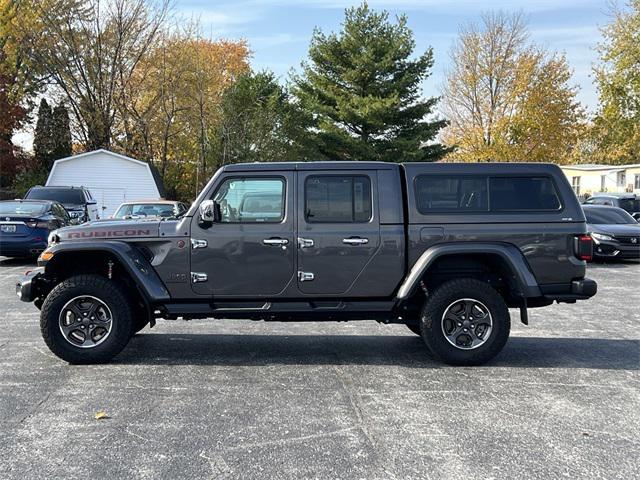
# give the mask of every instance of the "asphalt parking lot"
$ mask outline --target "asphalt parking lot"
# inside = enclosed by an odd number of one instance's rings
[[[591,301],[532,310],[530,327],[521,326],[514,310],[512,336],[503,353],[487,366],[472,368],[447,367],[431,358],[419,338],[400,325],[386,326],[371,322],[331,323],[269,323],[233,320],[179,322],[164,321],[136,336],[111,365],[71,366],[52,356],[40,338],[37,309],[16,299],[13,286],[26,264],[0,257],[0,479],[63,478],[233,478],[483,479],[546,478],[625,479],[640,478],[640,331],[640,263],[591,265],[588,275],[599,282],[599,294]],[[97,411],[106,411],[109,419],[95,420]]]

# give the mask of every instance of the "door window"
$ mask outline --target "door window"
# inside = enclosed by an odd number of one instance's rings
[[[371,182],[369,178],[363,175],[351,176],[327,176],[309,176],[305,182],[305,220],[310,223],[362,223],[367,222],[372,218]]]
[[[216,193],[214,199],[220,206],[221,216],[220,223],[279,223],[284,219],[285,213],[284,209],[285,201],[285,183],[283,178],[230,178],[225,180]]]

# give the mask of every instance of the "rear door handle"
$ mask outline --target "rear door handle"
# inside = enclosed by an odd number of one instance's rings
[[[342,240],[343,244],[352,245],[363,245],[368,243],[370,241],[366,238],[354,237],[350,238],[345,238]]]
[[[262,242],[264,245],[279,246],[283,246],[288,244],[289,240],[287,239],[275,238],[269,238],[267,239],[263,239]]]

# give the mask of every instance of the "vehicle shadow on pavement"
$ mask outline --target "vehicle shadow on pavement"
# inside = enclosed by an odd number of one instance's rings
[[[37,265],[37,258],[16,258],[0,257],[0,266],[5,267],[12,267],[25,266],[25,267]]]
[[[134,337],[127,348],[114,359],[114,363],[124,364],[254,366],[274,364],[291,365],[328,365],[339,364],[400,366],[414,368],[441,368],[447,366],[434,358],[418,336],[311,335],[290,335],[180,334],[143,334]],[[498,367],[533,368],[577,368],[625,370],[640,370],[640,341],[623,339],[512,337],[501,354],[486,365]]]
[[[622,269],[630,267],[636,267],[640,266],[640,261],[636,260],[628,259],[610,259],[608,260],[596,260],[588,263],[587,267],[587,271],[591,269]]]

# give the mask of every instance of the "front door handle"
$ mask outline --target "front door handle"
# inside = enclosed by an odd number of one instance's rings
[[[288,239],[276,238],[270,238],[266,239],[263,239],[262,242],[264,245],[279,246],[284,246],[288,244],[289,240]]]
[[[368,243],[369,241],[367,238],[353,237],[349,238],[344,238],[342,241],[343,244],[352,245],[363,245]]]

